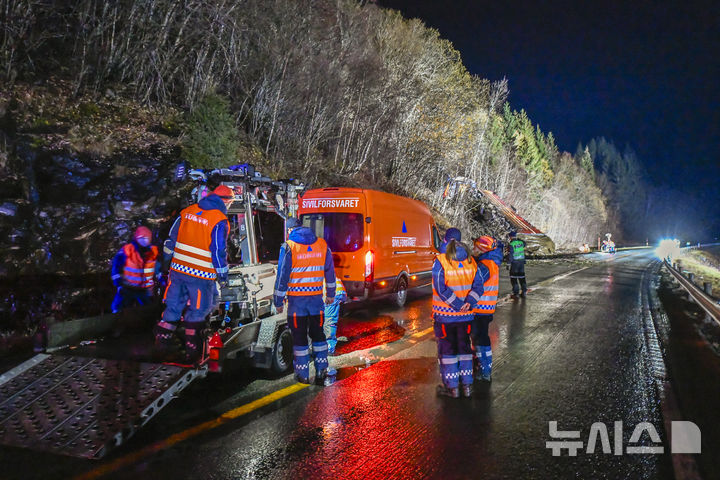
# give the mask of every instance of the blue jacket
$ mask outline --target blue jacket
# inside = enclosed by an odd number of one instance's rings
[[[484,283],[489,279],[490,275],[489,270],[482,264],[478,265],[477,271],[472,283],[471,290],[467,297],[463,299],[456,297],[452,289],[445,284],[444,270],[440,261],[435,259],[432,270],[432,283],[434,289],[443,301],[458,312],[464,303],[470,303],[471,309],[476,307],[478,302],[484,291]],[[447,316],[436,313],[432,314],[435,321],[441,323],[452,323],[472,321],[474,317],[473,311],[468,311],[467,315],[457,316]],[[456,258],[461,262],[468,259],[468,253],[459,245],[457,249]]]
[[[218,275],[218,280],[222,280],[227,278],[229,268],[227,264],[226,247],[226,242],[229,226],[227,221],[220,221],[215,226],[211,232],[211,237],[210,250],[212,263],[216,270]],[[178,216],[170,230],[169,237],[165,242],[163,250],[166,266],[171,261],[173,254],[180,224],[180,216]],[[219,210],[226,215],[226,208],[222,199],[213,193],[198,201],[198,206],[204,210]],[[173,271],[180,276],[185,274]],[[199,281],[207,281],[200,278]]]
[[[503,248],[504,248],[503,244],[498,242],[497,247],[493,250],[484,253],[475,258],[478,262],[484,259],[489,259],[493,261],[500,267],[503,259]]]
[[[292,258],[291,251],[284,242],[280,250],[277,274],[273,299],[276,307],[281,307],[287,293],[290,274],[292,267]],[[319,315],[324,309],[323,297],[321,293],[317,295],[299,296],[289,296],[287,312],[288,316],[295,314],[299,316]],[[326,297],[335,298],[336,280],[331,250],[327,247],[324,270],[326,286]],[[318,239],[309,227],[297,227],[290,232],[289,240],[304,245],[310,245]]]

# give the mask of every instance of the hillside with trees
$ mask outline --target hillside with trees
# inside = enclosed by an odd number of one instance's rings
[[[152,2],[136,0],[0,0],[0,100],[2,169],[28,168],[22,157],[28,149],[85,162],[99,162],[110,168],[127,156],[162,159],[156,170],[183,159],[196,168],[247,162],[278,178],[298,177],[314,186],[341,185],[370,187],[412,196],[429,204],[446,222],[459,225],[466,231],[482,231],[482,201],[468,189],[454,196],[442,195],[451,180],[462,177],[467,184],[496,192],[562,247],[594,242],[600,233],[618,230],[625,217],[637,218],[646,206],[641,172],[630,154],[618,154],[605,141],[594,141],[574,154],[559,151],[551,132],[545,133],[527,115],[508,104],[508,81],[494,82],[469,74],[454,46],[418,20],[406,20],[399,13],[354,0],[159,0]]]

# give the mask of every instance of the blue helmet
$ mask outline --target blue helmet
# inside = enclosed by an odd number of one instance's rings
[[[460,230],[454,227],[450,227],[446,232],[444,237],[446,242],[448,242],[451,240],[461,241],[461,234]]]

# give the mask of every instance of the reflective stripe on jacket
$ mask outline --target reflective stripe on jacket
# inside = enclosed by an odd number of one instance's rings
[[[478,302],[478,307],[473,310],[473,313],[480,314],[493,314],[495,311],[498,297],[499,287],[499,268],[496,262],[488,258],[486,258],[479,261],[489,270],[490,276],[484,283],[484,291]]]
[[[327,248],[327,245],[324,239],[318,238],[314,243],[307,245],[288,240],[287,243],[291,253],[291,268],[289,278],[287,296],[299,296],[322,295]],[[333,284],[327,286],[334,288],[337,286]]]
[[[181,273],[207,280],[215,280],[217,276],[216,269],[212,262],[210,247],[212,240],[212,230],[219,223],[227,220],[226,215],[220,211],[215,209],[203,210],[195,203],[180,212],[180,221],[171,264],[170,268]]]
[[[150,288],[154,286],[154,279],[158,249],[155,245],[151,246],[145,254],[142,256],[131,242],[123,246],[122,251],[125,257],[125,263],[123,269],[123,280],[126,285],[137,288]]]
[[[459,300],[464,301],[472,289],[472,284],[477,272],[477,266],[474,260],[470,257],[460,262],[456,261],[449,261],[443,253],[436,257],[443,268],[444,274],[445,284],[453,291],[453,295]],[[452,307],[442,299],[433,284],[433,291],[432,312],[439,315],[451,317],[462,317],[467,316],[472,312],[459,312]]]

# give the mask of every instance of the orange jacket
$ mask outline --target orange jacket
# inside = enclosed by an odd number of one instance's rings
[[[442,298],[438,292],[438,286],[435,285],[435,275],[433,275],[433,291],[432,312],[437,321],[442,321],[443,317],[447,317],[446,321],[467,321],[472,320],[472,311],[462,312],[450,305],[449,303],[457,303],[456,300],[464,303],[466,299],[473,305],[477,299],[467,299],[471,292],[472,288],[477,272],[477,266],[474,260],[470,257],[460,262],[456,261],[449,261],[443,253],[436,257],[443,269],[445,285],[452,290],[452,296],[447,302]]]
[[[158,255],[158,248],[154,245],[142,256],[131,242],[123,246],[122,251],[125,257],[122,276],[125,285],[136,288],[152,288],[154,285],[154,278],[156,267],[156,262]]]
[[[473,310],[474,313],[479,314],[493,314],[495,311],[498,297],[499,285],[499,268],[496,262],[488,258],[479,260],[481,263],[486,266],[490,273],[490,277],[484,282],[484,291],[478,302],[478,307]]]
[[[181,273],[203,279],[214,281],[217,277],[217,270],[213,263],[210,246],[213,241],[212,234],[214,227],[221,222],[227,222],[227,217],[222,211],[215,209],[201,209],[198,204],[193,204],[180,212],[180,222],[174,247],[172,262],[170,268]]]
[[[301,296],[322,295],[327,248],[327,245],[324,239],[319,238],[313,243],[307,246],[288,239],[287,244],[291,252],[292,263],[288,283],[287,296]]]

